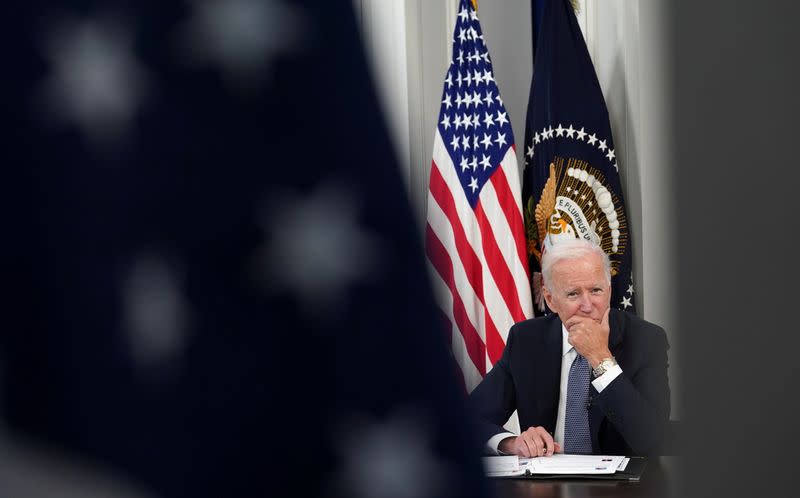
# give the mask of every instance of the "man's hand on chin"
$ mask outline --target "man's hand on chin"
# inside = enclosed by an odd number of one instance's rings
[[[564,325],[567,330],[569,335],[568,340],[580,355],[584,357],[594,369],[602,360],[611,356],[608,346],[610,329],[609,322],[609,318],[610,308],[607,309],[599,322],[589,317],[575,316],[570,317]]]

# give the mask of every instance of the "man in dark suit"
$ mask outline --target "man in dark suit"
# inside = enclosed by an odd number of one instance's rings
[[[660,447],[670,408],[670,393],[667,374],[667,340],[663,329],[626,312],[610,309],[610,266],[608,258],[601,248],[591,242],[575,239],[551,244],[543,255],[544,297],[553,314],[518,323],[511,328],[503,356],[471,394],[470,401],[481,419],[480,434],[491,450],[504,454],[515,454],[526,457],[551,455],[555,452],[630,455],[655,454]],[[516,408],[521,428],[527,428],[518,436],[504,430],[502,426]]]

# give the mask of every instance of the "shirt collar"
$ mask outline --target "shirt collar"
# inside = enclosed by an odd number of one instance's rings
[[[566,328],[563,324],[561,328],[562,332],[562,357],[567,355],[568,352],[574,348],[568,341],[568,332]]]

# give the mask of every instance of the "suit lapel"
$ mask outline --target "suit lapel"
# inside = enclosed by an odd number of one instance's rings
[[[546,330],[543,338],[541,351],[536,357],[535,369],[537,392],[536,398],[539,402],[539,413],[544,427],[553,434],[555,430],[560,390],[560,374],[562,354],[562,325],[560,319],[554,314],[553,318]]]
[[[618,310],[611,310],[609,317],[609,325],[610,329],[609,340],[609,348],[613,356],[617,356],[621,349],[623,344],[623,340],[625,332],[623,325],[623,318]]]

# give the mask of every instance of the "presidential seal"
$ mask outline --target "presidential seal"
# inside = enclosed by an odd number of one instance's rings
[[[528,198],[525,215],[529,255],[533,255],[541,266],[541,253],[551,244],[556,244],[561,238],[582,238],[598,244],[610,257],[612,277],[616,275],[627,247],[627,224],[622,203],[617,196],[605,186],[606,180],[603,174],[584,160],[556,156],[550,164],[548,178],[536,203],[532,196]],[[543,310],[543,299],[541,295],[541,275],[534,275],[534,291],[536,304]]]

